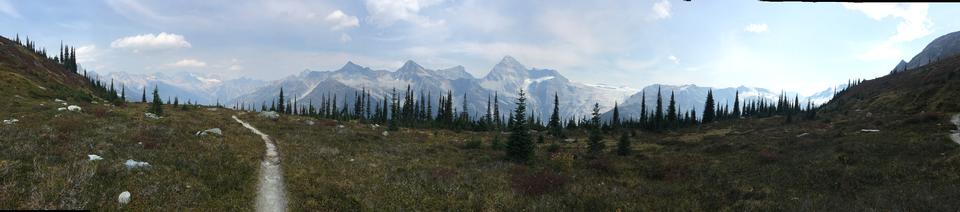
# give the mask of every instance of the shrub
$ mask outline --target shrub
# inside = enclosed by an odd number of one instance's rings
[[[478,139],[471,139],[467,141],[466,141],[462,147],[464,149],[477,149],[481,147],[482,146],[482,142]]]
[[[916,124],[932,122],[936,121],[940,119],[940,115],[936,113],[928,112],[924,112],[913,115],[905,120],[904,121],[905,124]]]
[[[500,141],[499,136],[495,137],[494,137],[491,143],[491,148],[497,150],[502,149],[504,148],[504,144]]]
[[[555,153],[560,151],[561,148],[559,144],[553,143],[555,144],[552,144],[547,147],[547,151],[551,153]]]
[[[557,191],[561,189],[569,180],[568,178],[557,173],[545,170],[541,170],[537,172],[532,172],[525,167],[518,167],[513,170],[513,175],[511,178],[511,186],[514,190],[514,191],[522,194],[535,196]]]
[[[603,174],[615,174],[617,173],[617,169],[615,165],[610,161],[606,159],[594,159],[589,162],[588,165],[589,168],[597,171]]]

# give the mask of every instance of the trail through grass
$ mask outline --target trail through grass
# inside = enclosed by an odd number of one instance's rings
[[[279,153],[276,150],[276,146],[269,136],[261,132],[251,125],[234,116],[232,118],[262,138],[266,146],[266,154],[261,164],[258,192],[256,200],[256,207],[257,211],[285,211],[287,202],[285,196],[283,178],[281,174]]]

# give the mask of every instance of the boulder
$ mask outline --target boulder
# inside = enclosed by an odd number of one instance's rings
[[[74,105],[71,105],[67,107],[67,110],[75,112],[78,112],[82,111],[82,108],[78,106]]]
[[[386,137],[387,136],[389,136],[389,132],[388,131],[384,131],[383,130],[382,135]]]
[[[307,120],[306,119],[305,124],[311,126],[315,125],[315,122],[311,120]]]
[[[104,159],[100,156],[93,154],[89,155],[88,156],[88,161],[94,161],[100,160]]]
[[[860,132],[867,133],[876,133],[881,131],[878,129],[861,129]]]
[[[199,136],[203,136],[211,134],[216,134],[214,135],[222,136],[223,134],[221,129],[219,128],[212,128],[205,130],[196,132],[195,136],[196,135]]]
[[[147,112],[149,113],[145,113],[145,117],[156,120],[161,118],[161,117],[155,114],[151,113]]]
[[[15,119],[3,120],[3,123],[7,125],[13,124],[19,121],[20,120],[13,118]]]
[[[56,110],[60,111],[65,111],[68,109],[65,107],[61,107]]]
[[[149,167],[150,165],[149,163],[140,161],[136,161],[131,159],[128,159],[124,164],[128,169],[141,168]]]
[[[118,197],[118,201],[121,205],[125,205],[129,203],[131,199],[131,193],[128,191],[123,191]]]
[[[281,117],[280,116],[277,112],[273,111],[262,111],[264,112],[260,112],[260,113],[258,116],[273,120],[277,120]]]

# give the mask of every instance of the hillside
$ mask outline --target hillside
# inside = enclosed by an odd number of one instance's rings
[[[0,36],[0,97],[7,99],[20,99],[30,97],[54,97],[90,100],[91,91],[89,83],[80,75],[66,69],[53,61],[43,57],[7,38]],[[18,101],[5,101],[4,104],[11,104]]]

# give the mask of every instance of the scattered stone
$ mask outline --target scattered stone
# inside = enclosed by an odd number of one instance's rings
[[[205,130],[201,131],[199,131],[195,134],[198,136],[204,136],[210,134],[215,134],[221,136],[223,135],[222,130],[219,128],[212,128],[210,129]]]
[[[806,136],[810,134],[811,133],[803,133],[796,136],[798,138]]]
[[[311,126],[315,125],[315,122],[311,120],[307,120],[306,119],[305,124]]]
[[[82,108],[78,106],[74,105],[71,105],[67,107],[68,110],[74,112],[78,112],[82,111]]]
[[[860,132],[871,133],[876,133],[881,131],[878,129],[861,129]]]
[[[273,111],[262,111],[264,112],[260,112],[259,116],[262,117],[267,118],[272,120],[276,120],[280,118],[280,116],[277,112]]]
[[[872,112],[867,112],[865,116],[865,117],[869,118],[873,116]]]
[[[217,108],[207,108],[208,111],[216,111],[219,109]]]
[[[346,127],[343,125],[336,125],[338,126],[336,127],[341,129]]]
[[[91,101],[91,104],[100,104],[96,101]]]
[[[55,99],[54,102],[66,102],[63,100],[59,99]]]
[[[17,122],[19,122],[19,120],[14,118],[15,119],[3,120],[3,121],[4,124],[8,125],[13,124]]]
[[[350,161],[348,162],[353,162],[356,160],[352,158],[348,160]]]
[[[56,110],[60,111],[65,111],[68,109],[65,107],[61,107]]]
[[[563,141],[569,143],[575,142],[576,140],[572,138],[566,138],[568,139],[564,139]]]
[[[145,112],[145,117],[156,120],[160,119],[161,117],[155,114],[147,112],[146,114]]]
[[[121,205],[125,205],[129,203],[131,199],[131,193],[127,191],[123,191],[118,197],[118,201]]]
[[[140,161],[136,161],[131,159],[129,159],[123,164],[129,169],[140,168],[145,167],[149,167],[150,165],[149,163]]]
[[[104,159],[100,156],[93,154],[89,155],[88,156],[88,161],[94,161],[100,160]]]
[[[376,129],[380,127],[380,125],[378,124],[371,124],[371,129]]]
[[[383,130],[382,135],[386,137],[387,136],[389,136],[389,132],[388,131],[384,131]]]

